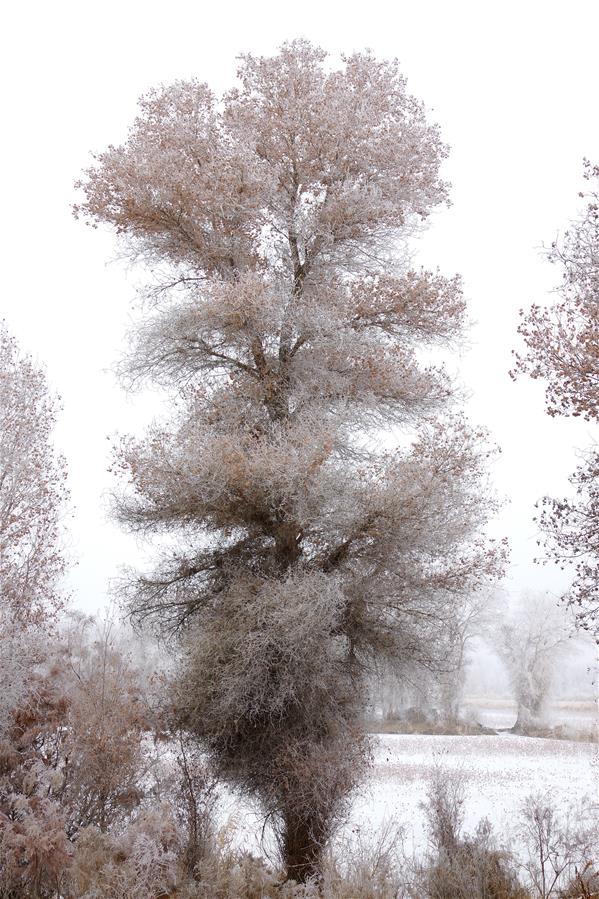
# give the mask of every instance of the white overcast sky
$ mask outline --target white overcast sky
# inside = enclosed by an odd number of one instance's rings
[[[272,54],[284,40],[305,36],[336,55],[369,47],[380,57],[398,57],[410,90],[424,102],[452,150],[443,174],[453,184],[451,209],[437,213],[418,250],[421,263],[462,274],[473,320],[472,348],[459,362],[470,392],[469,415],[487,426],[503,452],[492,473],[499,492],[511,499],[492,529],[512,542],[510,586],[559,588],[565,581],[531,563],[535,552],[534,502],[544,494],[560,495],[568,490],[567,476],[576,464],[575,450],[594,439],[590,428],[578,422],[550,419],[544,414],[542,387],[522,380],[513,385],[508,376],[520,307],[549,300],[560,273],[542,257],[541,244],[548,244],[578,211],[583,156],[599,161],[598,70],[599,2],[584,2],[378,2],[201,2],[130,0],[96,2],[11,2],[3,7],[1,52],[3,137],[0,144],[4,228],[1,315],[26,349],[45,365],[51,384],[64,403],[56,438],[68,461],[73,504],[71,554],[78,562],[70,578],[77,605],[92,610],[106,602],[109,579],[137,552],[134,544],[106,520],[110,435],[140,427],[154,412],[152,395],[125,397],[110,373],[130,322],[136,276],[114,261],[116,246],[111,234],[90,229],[72,219],[73,182],[90,161],[89,153],[121,141],[136,111],[136,99],[151,86],[197,75],[219,92],[233,83],[238,53]]]

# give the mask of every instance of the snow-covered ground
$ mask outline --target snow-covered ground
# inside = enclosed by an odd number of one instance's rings
[[[358,831],[367,842],[385,823],[392,822],[403,827],[405,852],[420,851],[426,846],[423,812],[420,805],[426,798],[427,784],[436,766],[441,766],[448,772],[459,772],[463,777],[466,794],[464,805],[464,828],[471,832],[483,816],[489,818],[499,838],[506,840],[512,833],[522,801],[530,794],[547,794],[552,804],[565,812],[568,807],[586,797],[593,802],[599,802],[599,760],[597,744],[570,741],[528,738],[505,734],[496,736],[440,736],[389,734],[374,737],[374,766],[368,779],[356,796],[350,818],[345,829],[349,833]],[[269,851],[267,836],[260,849],[261,824],[259,814],[246,804],[237,803],[230,797],[226,804],[226,814],[232,814],[232,825],[243,833],[243,844],[252,852]]]
[[[436,766],[462,775],[466,794],[464,805],[464,824],[466,831],[473,830],[481,817],[488,817],[499,835],[508,834],[526,796],[539,793],[548,794],[553,804],[563,809],[585,797],[599,801],[599,762],[597,744],[530,738],[507,735],[496,736],[473,736],[380,735],[376,738],[375,763],[371,777],[353,806],[352,825],[374,830],[387,820],[392,820],[404,827],[406,850],[423,848],[425,843],[424,822],[420,803],[425,800],[428,781]]]

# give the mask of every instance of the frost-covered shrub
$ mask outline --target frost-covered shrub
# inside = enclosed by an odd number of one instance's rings
[[[181,843],[180,833],[167,808],[158,806],[150,811],[145,811],[121,833],[113,834],[103,833],[96,827],[88,827],[81,831],[76,842],[74,859],[69,874],[70,895],[77,899],[160,899],[171,894],[177,884]]]
[[[178,899],[253,899],[316,899],[319,895],[316,885],[300,885],[285,881],[282,875],[268,868],[263,861],[250,855],[225,852],[221,854],[217,853],[205,860],[201,876],[196,880],[190,880],[180,886],[177,892]]]
[[[412,895],[428,899],[508,899],[525,899],[529,895],[519,882],[510,856],[496,847],[489,822],[485,818],[480,822],[474,834],[465,836],[462,831],[463,820],[464,784],[459,776],[437,769],[434,773],[429,784],[427,800],[423,806],[428,826],[430,849],[424,864],[417,865]]]
[[[513,861],[509,855],[495,847],[489,821],[481,821],[473,835],[459,837],[451,849],[441,849],[436,857],[421,873],[419,881],[422,892],[418,891],[417,895],[431,899],[511,899],[527,899],[529,894],[518,881]]]
[[[180,732],[177,737],[176,760],[176,768],[170,782],[170,789],[165,790],[171,802],[174,815],[181,829],[182,837],[182,845],[180,855],[180,863],[183,873],[193,877],[198,877],[210,858],[214,857],[218,842],[222,849],[225,831],[216,832],[214,811],[219,796],[218,789],[218,780],[208,766],[204,755],[196,743],[185,738]]]
[[[322,895],[330,899],[398,899],[406,894],[406,867],[402,844],[402,829],[391,821],[387,821],[374,836],[370,834],[364,836],[359,828],[335,846],[335,851],[329,852],[325,862],[321,886]]]
[[[599,866],[597,862],[597,848],[599,844],[599,825],[597,804],[584,800],[571,805],[566,811],[558,815],[548,795],[530,795],[524,801],[516,834],[517,844],[521,858],[520,866],[532,895],[541,899],[560,896],[587,898],[587,894],[599,893]]]
[[[97,827],[111,853],[142,802],[152,796],[155,806],[161,799],[150,776],[152,748],[146,737],[151,727],[137,674],[120,647],[114,646],[108,630],[69,622],[47,643],[35,669],[29,673],[26,686],[5,716],[0,743],[0,897],[53,897],[64,887],[81,833]]]
[[[64,815],[58,803],[34,791],[31,795],[7,794],[3,796],[0,818],[0,896],[12,899],[40,899],[56,895],[71,860],[72,848],[66,836]]]

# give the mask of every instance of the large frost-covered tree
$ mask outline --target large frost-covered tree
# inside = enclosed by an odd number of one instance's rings
[[[581,195],[587,199],[586,209],[560,240],[553,242],[549,259],[562,267],[563,277],[558,300],[550,306],[533,305],[527,313],[521,312],[522,320],[518,330],[526,343],[526,354],[516,354],[516,373],[525,372],[535,379],[545,379],[547,412],[552,416],[571,415],[592,422],[599,422],[599,166],[585,165],[585,177],[594,187]],[[576,496],[559,499],[545,497],[539,521],[549,555],[556,562],[574,566],[574,583],[564,599],[575,611],[579,624],[599,639],[599,451],[595,446],[585,453],[584,459],[571,478]]]
[[[484,437],[455,413],[456,391],[443,367],[425,363],[420,348],[449,346],[460,337],[466,312],[459,279],[409,267],[404,240],[448,194],[438,170],[447,151],[419,102],[409,95],[397,65],[361,53],[344,58],[339,70],[327,70],[324,52],[305,41],[295,41],[270,58],[242,57],[238,86],[218,101],[204,83],[180,82],[145,95],[126,142],[98,155],[80,185],[85,196],[76,211],[91,222],[113,225],[131,257],[146,264],[153,276],[124,371],[134,384],[147,380],[173,390],[173,417],[165,426],[153,425],[145,439],[124,439],[117,458],[128,487],[117,502],[119,518],[137,533],[168,536],[153,573],[131,578],[129,607],[136,616],[183,635],[186,656],[177,694],[180,718],[204,743],[217,769],[237,787],[259,799],[276,830],[289,877],[303,880],[318,869],[319,855],[368,755],[360,724],[366,670],[381,656],[430,662],[456,598],[501,569],[502,550],[485,542],[480,529],[493,506],[486,491]],[[403,428],[406,436],[394,450],[380,435],[386,427]]]

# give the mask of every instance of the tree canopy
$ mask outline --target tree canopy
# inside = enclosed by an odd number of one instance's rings
[[[527,348],[526,354],[517,354],[515,373],[527,373],[533,378],[546,380],[547,413],[552,416],[581,416],[591,422],[599,422],[599,167],[585,162],[585,176],[592,188],[581,195],[587,201],[585,210],[559,241],[553,244],[548,258],[562,268],[563,277],[558,300],[545,308],[534,304],[527,313],[523,313],[519,329]],[[599,453],[594,447],[585,452],[583,460],[571,477],[575,498],[544,498],[539,521],[549,555],[560,564],[574,566],[574,581],[565,599],[574,609],[581,626],[599,637]]]

